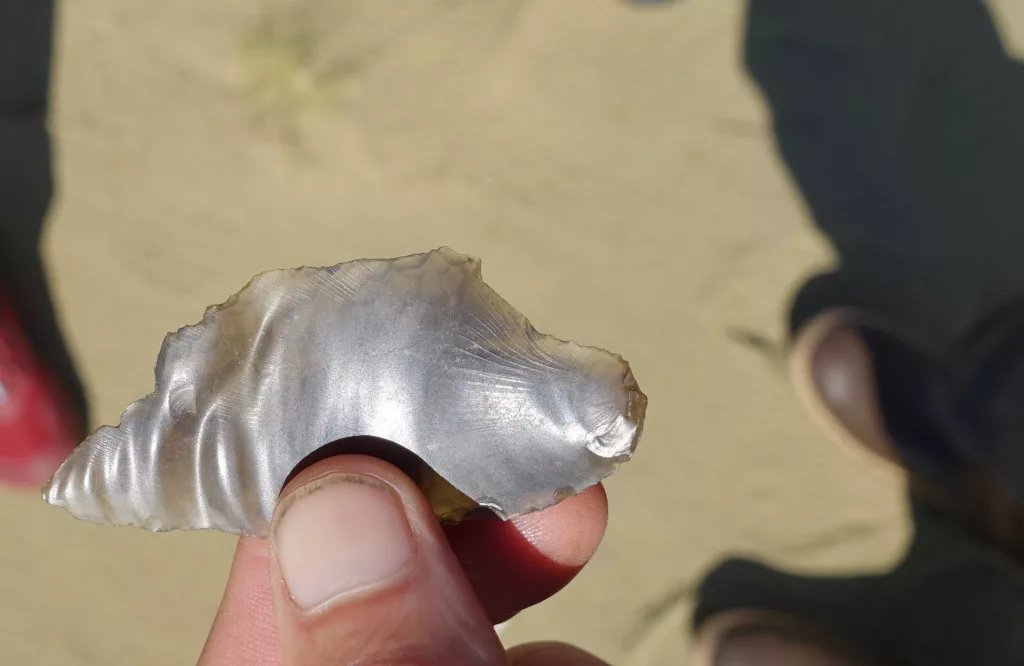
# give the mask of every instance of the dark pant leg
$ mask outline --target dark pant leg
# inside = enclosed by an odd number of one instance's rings
[[[1024,186],[1024,67],[1006,54],[983,0],[750,0],[746,49],[747,65],[770,106],[780,152],[808,204],[816,224],[835,246],[841,262],[837,270],[809,282],[796,299],[790,321],[794,329],[825,308],[844,305],[867,306],[945,344],[980,318],[1024,292]]]
[[[84,430],[87,422],[87,407],[85,393],[61,334],[40,252],[41,235],[53,192],[51,148],[47,125],[54,15],[53,0],[4,0],[0,5],[0,286],[10,297],[23,326],[44,362],[50,367],[69,393]]]
[[[929,505],[911,500],[915,536],[905,558],[891,573],[837,578],[801,576],[782,572],[751,560],[731,559],[715,567],[701,583],[694,620],[697,626],[718,613],[732,610],[757,609],[781,612],[799,617],[875,654],[881,664],[905,666],[1007,666],[1024,663],[1024,579],[1004,557],[981,546]]]
[[[1008,57],[982,0],[750,0],[747,65],[769,101],[780,151],[820,228],[834,244],[841,262],[835,271],[810,280],[797,296],[790,319],[793,330],[824,309],[851,304],[879,312],[946,344],[990,313],[1024,294],[1024,69]],[[754,562],[733,559],[712,572],[702,584],[696,622],[726,610],[754,607],[792,613],[873,649],[887,663],[929,666],[968,664],[999,666],[1024,663],[1024,587],[1019,566],[957,527],[947,514],[912,496],[915,539],[904,561],[890,574],[832,579],[785,574]],[[1019,413],[1021,392],[1006,394]],[[900,388],[898,380],[878,379]]]

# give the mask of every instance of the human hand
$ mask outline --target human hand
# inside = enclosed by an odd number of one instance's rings
[[[243,538],[239,542],[223,599],[198,666],[339,666],[351,664],[427,665],[599,666],[603,662],[577,649],[562,644],[534,644],[516,647],[506,654],[492,627],[567,585],[594,553],[603,535],[607,519],[606,495],[600,485],[546,510],[507,521],[483,520],[442,528],[419,490],[407,476],[381,460],[362,456],[340,456],[317,463],[296,476],[286,487],[275,513],[271,540]]]

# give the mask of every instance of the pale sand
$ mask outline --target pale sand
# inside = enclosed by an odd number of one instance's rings
[[[780,341],[787,299],[804,275],[829,259],[775,153],[767,115],[739,63],[743,3],[733,0],[694,0],[643,11],[612,0],[402,2],[416,11],[385,10],[399,3],[306,1],[290,19],[265,2],[186,0],[170,3],[99,0],[63,4],[58,45],[57,137],[61,195],[47,246],[68,328],[93,396],[98,423],[116,423],[124,406],[152,389],[152,364],[164,333],[199,319],[205,306],[222,301],[260,270],[418,252],[444,244],[483,257],[485,278],[544,331],[613,349],[626,355],[650,400],[648,428],[636,459],[608,484],[613,511],[607,541],[588,571],[555,599],[518,617],[504,634],[510,643],[543,637],[574,641],[619,665],[677,663],[685,644],[686,596],[649,624],[638,622],[649,605],[695,582],[703,570],[726,552],[755,552],[798,569],[844,571],[885,566],[897,558],[906,535],[899,485],[828,446],[802,413],[776,363],[730,339],[730,329],[746,329]],[[0,663],[25,665],[191,664],[200,651],[222,588],[234,539],[214,533],[159,535],[80,524],[31,496],[0,496]],[[269,20],[294,38],[272,37],[256,27]],[[1024,32],[1024,11],[1017,4],[1010,24]]]

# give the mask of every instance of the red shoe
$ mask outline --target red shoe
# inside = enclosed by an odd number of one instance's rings
[[[45,482],[77,444],[77,430],[70,404],[52,373],[45,367],[34,352],[9,303],[0,296],[0,482],[25,487],[38,487]]]

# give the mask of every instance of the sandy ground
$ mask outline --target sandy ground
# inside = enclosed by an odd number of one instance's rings
[[[803,415],[776,360],[734,341],[738,330],[781,340],[786,302],[803,275],[829,260],[775,154],[767,115],[739,65],[744,4],[735,0],[697,0],[644,10],[609,0],[438,0],[404,3],[309,0],[297,2],[97,0],[63,5],[59,35],[56,127],[61,193],[47,247],[63,312],[101,423],[116,423],[124,406],[152,389],[152,364],[164,333],[191,322],[262,270],[423,251],[444,244],[484,258],[484,277],[542,330],[624,353],[650,399],[648,428],[637,458],[608,483],[613,515],[604,547],[588,570],[557,598],[518,617],[506,635],[509,642],[555,637],[577,643],[620,665],[686,663],[687,588],[724,553],[755,553],[800,570],[844,571],[882,567],[899,556],[906,532],[899,486],[827,445]],[[0,495],[0,664],[180,664],[195,661],[221,593],[234,539],[213,533],[156,535],[80,524],[30,496]],[[1024,12],[1014,5],[1011,26],[1024,31]]]

